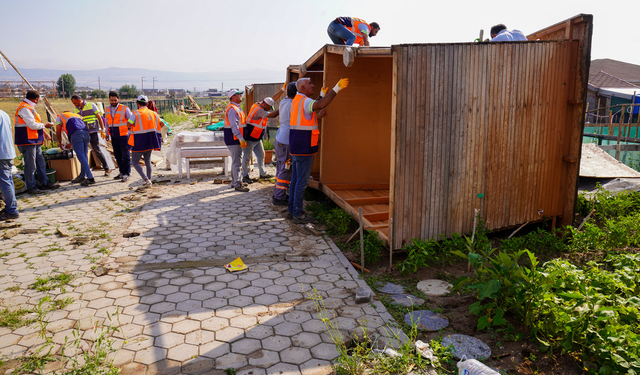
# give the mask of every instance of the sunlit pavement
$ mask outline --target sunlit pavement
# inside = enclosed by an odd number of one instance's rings
[[[321,295],[329,315],[345,337],[360,325],[383,341],[394,333],[386,324],[393,320],[379,300],[359,305],[355,303],[356,287],[367,287],[330,239],[310,235],[292,227],[283,216],[282,207],[271,206],[273,184],[253,183],[249,193],[237,192],[224,184],[214,184],[214,174],[194,171],[190,179],[178,179],[175,173],[159,170],[154,187],[142,192],[135,192],[143,183],[134,172],[130,182],[124,183],[96,174],[97,184],[86,188],[63,181],[61,189],[39,196],[19,196],[21,228],[38,229],[38,233],[17,235],[0,241],[0,261],[0,296],[5,307],[33,309],[46,293],[29,289],[38,277],[44,278],[66,270],[78,276],[63,294],[58,288],[49,293],[57,299],[72,297],[75,303],[48,314],[48,328],[58,351],[67,336],[70,341],[76,328],[85,340],[95,337],[96,328],[108,324],[121,327],[113,346],[119,349],[114,364],[122,369],[122,374],[224,374],[224,369],[235,368],[238,374],[328,374],[338,353],[313,300],[307,299],[314,290]],[[0,353],[6,360],[32,354],[45,340],[38,338],[37,324],[13,330],[0,327]],[[221,266],[239,256],[250,267],[243,273],[230,273]],[[74,245],[70,242],[77,235],[92,236],[86,244]],[[56,235],[57,226],[69,232],[69,238]],[[123,238],[132,231],[140,232],[139,236]],[[60,365],[52,362],[46,369],[51,371]]]

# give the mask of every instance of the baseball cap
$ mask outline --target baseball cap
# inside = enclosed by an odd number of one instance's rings
[[[147,103],[148,101],[148,97],[144,95],[141,95],[137,97],[137,101]]]
[[[243,91],[239,91],[239,90],[234,89],[229,91],[228,91],[227,95],[229,99],[230,98],[235,95],[238,94],[242,95],[243,93]]]
[[[274,110],[274,106],[275,104],[274,100],[270,97],[268,97],[263,100],[263,101],[268,104],[271,108],[273,110]]]

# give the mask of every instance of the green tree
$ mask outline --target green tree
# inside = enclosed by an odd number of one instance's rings
[[[94,89],[90,94],[91,97],[94,98],[106,98],[106,92],[102,90]]]
[[[72,74],[66,73],[61,75],[57,81],[56,86],[57,91],[60,96],[64,98],[70,98],[75,91],[76,87],[76,81]]]
[[[138,95],[138,91],[135,85],[131,84],[133,85],[124,85],[118,90],[120,94],[121,95],[126,98],[132,98]]]

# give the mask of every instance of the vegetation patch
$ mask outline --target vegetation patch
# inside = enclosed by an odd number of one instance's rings
[[[53,275],[53,273],[57,272],[57,268],[49,276],[45,277],[38,277],[35,283],[30,286],[30,288],[38,291],[45,292],[60,288],[61,292],[65,293],[66,291],[65,287],[68,285],[72,286],[71,282],[78,276],[66,271]]]

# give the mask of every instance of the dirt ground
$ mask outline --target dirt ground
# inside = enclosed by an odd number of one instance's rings
[[[572,375],[585,373],[579,361],[568,355],[551,356],[546,353],[541,353],[537,344],[529,340],[529,331],[523,330],[525,340],[515,342],[506,340],[502,334],[476,330],[477,318],[469,312],[469,306],[477,301],[476,295],[469,294],[452,293],[442,297],[428,297],[427,301],[424,306],[432,309],[441,308],[444,315],[449,319],[450,325],[441,332],[444,335],[457,333],[472,336],[483,341],[491,348],[492,354],[484,363],[492,367],[503,371],[508,374],[542,375],[561,374]],[[367,264],[366,268],[371,271],[366,277],[388,277],[394,280],[416,283],[421,280],[432,279],[443,279],[451,283],[461,276],[473,276],[473,271],[467,273],[467,263],[463,261],[452,265],[426,267],[408,276],[403,275],[397,271],[389,272],[389,251],[383,251],[379,262],[375,264]],[[429,333],[421,333],[419,339],[433,340],[439,335],[438,331]],[[345,256],[352,262],[360,263],[359,254],[347,252]],[[404,260],[407,255],[393,253],[393,264]],[[336,242],[345,241],[349,236],[333,237]],[[523,328],[518,322],[514,321],[514,326]]]

